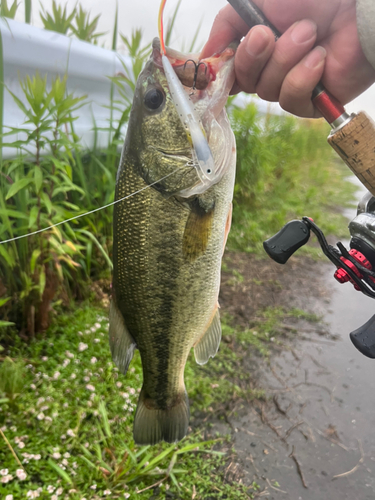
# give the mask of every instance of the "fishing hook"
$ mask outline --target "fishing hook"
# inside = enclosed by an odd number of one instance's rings
[[[193,63],[195,68],[194,75],[192,90],[194,91],[196,90],[196,86],[198,75],[198,71],[200,66],[203,65],[205,68],[205,76],[207,72],[207,64],[199,60],[197,64],[193,59],[187,59],[184,65],[184,71],[186,68],[186,66],[188,62],[192,62]]]

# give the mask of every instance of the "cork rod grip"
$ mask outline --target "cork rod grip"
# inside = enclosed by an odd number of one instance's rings
[[[364,112],[360,112],[358,115],[354,115],[350,122],[346,124],[343,128],[331,134],[328,138],[328,142],[368,190],[375,196],[375,124]]]

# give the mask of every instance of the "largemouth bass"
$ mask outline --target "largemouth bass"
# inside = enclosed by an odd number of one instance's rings
[[[109,334],[112,356],[122,373],[126,374],[136,346],[140,351],[144,378],[134,421],[134,441],[139,444],[154,444],[162,440],[173,443],[186,436],[189,420],[189,403],[184,382],[184,369],[190,350],[194,347],[196,361],[202,365],[217,353],[221,337],[221,330],[218,307],[221,260],[230,226],[236,157],[234,137],[224,107],[234,80],[234,58],[236,45],[208,59],[199,68],[199,85],[191,97],[205,130],[215,163],[223,168],[224,174],[220,181],[199,194],[188,195],[200,182],[195,163],[193,149],[173,103],[161,62],[159,39],[154,39],[151,57],[138,79],[116,183],[116,201],[137,191],[135,195],[115,205],[114,215],[113,276],[113,296],[111,301]],[[192,56],[167,49],[167,56],[184,85],[192,85]],[[186,91],[191,95],[193,89],[186,87]]]

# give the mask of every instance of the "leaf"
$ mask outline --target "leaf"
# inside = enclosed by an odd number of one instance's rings
[[[39,210],[38,206],[33,206],[30,211],[28,228],[29,227],[30,228],[34,225],[36,221],[38,216]]]
[[[43,175],[42,170],[37,164],[34,168],[34,177],[36,189],[37,194],[38,193],[42,185],[43,181]]]
[[[56,464],[50,459],[48,459],[48,463],[52,469],[54,469],[60,476],[63,479],[68,483],[71,484],[73,484],[73,482],[67,473]]]
[[[40,272],[39,279],[39,289],[40,297],[42,297],[45,288],[46,282],[46,275],[44,270]]]
[[[35,249],[32,254],[30,261],[30,270],[32,274],[34,273],[37,260],[39,257],[41,253],[41,250],[39,249]]]
[[[10,299],[11,301],[11,297],[6,297],[8,298],[6,298],[1,299],[0,297],[0,307],[4,306]]]
[[[18,192],[23,189],[27,187],[33,180],[29,178],[22,178],[12,184],[7,194],[5,199],[8,200]]]
[[[45,192],[41,193],[41,199],[43,200],[45,207],[46,208],[49,215],[52,213],[52,203],[49,197]]]
[[[0,328],[3,327],[12,326],[16,324],[11,322],[5,321],[0,320]]]

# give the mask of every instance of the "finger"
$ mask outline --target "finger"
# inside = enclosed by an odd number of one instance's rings
[[[259,96],[268,101],[278,101],[280,90],[284,79],[288,73],[312,48],[315,42],[317,34],[317,25],[312,21],[305,19],[294,24],[284,33],[276,43],[274,51],[272,55],[260,77],[256,90]]]
[[[285,110],[298,116],[315,118],[321,116],[319,112],[313,105],[311,99],[312,92],[322,77],[324,70],[326,55],[326,51],[322,46],[317,46],[297,65],[289,72],[284,81],[281,88],[279,100],[280,106]]]
[[[214,22],[210,33],[209,38],[201,52],[200,57],[202,59],[210,56],[225,49],[233,40],[240,40],[249,30],[247,25],[230,5],[227,5],[219,11]]]
[[[236,82],[239,87],[244,91],[250,93],[254,93],[261,73],[272,53],[275,46],[275,41],[273,33],[269,28],[261,26],[254,26],[244,40],[238,47],[235,60]]]

